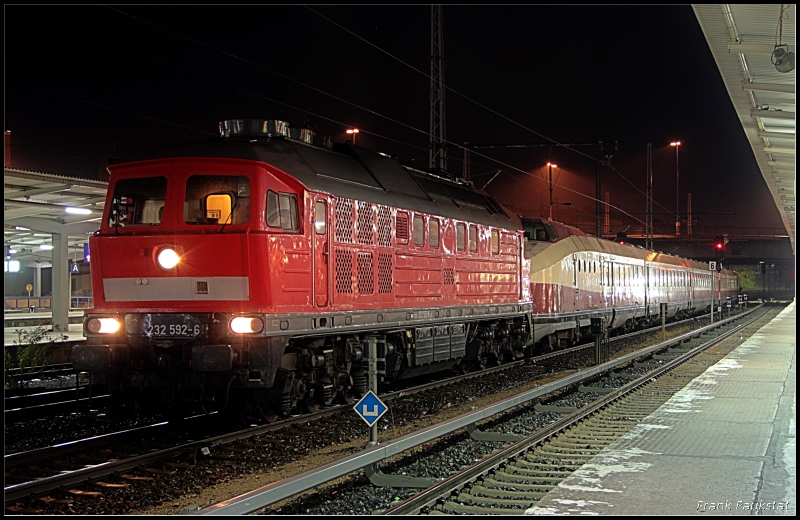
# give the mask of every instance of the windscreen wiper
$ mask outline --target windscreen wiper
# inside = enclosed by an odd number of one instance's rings
[[[227,224],[232,221],[232,216],[238,204],[239,199],[238,195],[235,199],[233,207],[232,207],[228,217],[220,230],[220,234],[224,233],[224,229]]]

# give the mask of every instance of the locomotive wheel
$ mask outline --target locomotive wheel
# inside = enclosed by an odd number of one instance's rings
[[[350,394],[343,392],[339,394],[338,402],[339,400],[341,404],[350,404],[354,402],[355,401],[355,397],[351,394]]]
[[[320,404],[312,400],[307,400],[305,401],[304,402],[305,408],[308,412],[312,413],[317,411],[320,407]]]

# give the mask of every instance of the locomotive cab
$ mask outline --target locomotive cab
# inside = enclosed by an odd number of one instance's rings
[[[271,265],[278,259],[268,253],[271,235],[296,235],[301,231],[297,189],[253,164],[224,164],[218,159],[177,158],[125,163],[110,167],[112,178],[106,213],[100,231],[90,238],[91,253],[100,260],[92,274],[96,289],[95,308],[86,315],[84,326],[88,344],[75,347],[72,360],[76,370],[93,372],[114,390],[128,388],[115,393],[127,395],[133,386],[150,401],[173,400],[173,393],[180,387],[185,401],[200,401],[203,394],[223,407],[231,387],[265,392],[273,386],[285,340],[264,337],[265,319],[273,303],[270,288]],[[254,188],[265,194],[256,202],[251,196]],[[255,210],[262,218],[252,218]],[[259,259],[251,262],[251,253]]]

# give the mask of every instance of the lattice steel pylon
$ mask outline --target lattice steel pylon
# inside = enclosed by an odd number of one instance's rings
[[[653,191],[652,162],[652,152],[651,143],[648,143],[647,148],[647,167],[646,190],[646,218],[645,222],[646,226],[646,249],[652,250],[654,246],[653,241]]]
[[[445,170],[447,166],[446,147],[445,87],[443,53],[442,20],[442,5],[431,5],[431,80],[430,103],[430,133],[429,168],[437,168]]]

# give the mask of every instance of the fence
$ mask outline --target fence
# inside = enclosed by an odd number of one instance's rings
[[[6,296],[4,299],[4,311],[15,312],[28,312],[30,308],[52,310],[52,296],[34,297],[20,297]],[[93,307],[93,296],[73,296],[71,299],[71,309],[81,309]]]

